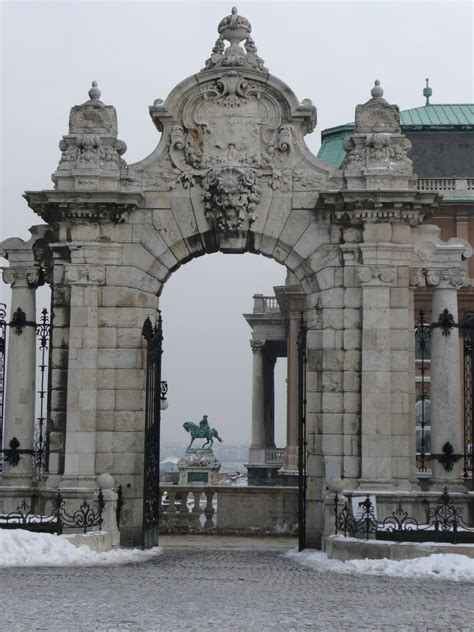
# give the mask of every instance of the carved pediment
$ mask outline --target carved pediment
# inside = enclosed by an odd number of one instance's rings
[[[214,51],[203,70],[178,85],[164,102],[158,99],[149,110],[155,124],[163,134],[154,158],[129,166],[129,181],[142,179],[145,187],[171,189],[201,187],[205,216],[210,225],[219,231],[232,232],[248,229],[255,219],[261,190],[264,184],[274,190],[287,191],[293,188],[293,173],[299,172],[309,182],[312,175],[308,159],[309,153],[304,144],[304,135],[313,130],[316,122],[316,109],[308,99],[300,103],[289,88],[266,71],[250,36],[251,27],[248,21],[234,11],[218,25],[219,38]],[[244,49],[239,45],[245,40]],[[227,49],[224,40],[230,42]]]

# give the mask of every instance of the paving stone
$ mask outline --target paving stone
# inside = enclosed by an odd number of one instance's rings
[[[34,631],[102,631],[155,630],[168,632],[214,630],[221,632],[301,631],[299,630],[350,632],[368,631],[376,632],[474,631],[472,601],[473,585],[433,579],[408,579],[361,575],[349,575],[317,570],[299,564],[284,556],[285,548],[196,548],[188,547],[165,547],[160,558],[146,563],[104,567],[46,568],[17,568],[1,569],[2,616],[0,628],[9,632]]]

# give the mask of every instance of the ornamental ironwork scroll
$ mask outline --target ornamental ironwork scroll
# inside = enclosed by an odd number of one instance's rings
[[[410,516],[404,509],[401,503],[397,503],[395,510],[381,521],[375,517],[374,505],[369,495],[359,505],[360,517],[354,517],[347,500],[340,509],[340,499],[336,493],[334,500],[334,521],[335,533],[348,537],[357,537],[367,539],[374,538],[380,540],[385,540],[413,542],[427,542],[474,543],[474,526],[464,520],[462,507],[456,504],[445,487],[435,506],[428,509],[426,513],[426,519],[421,522]]]
[[[47,464],[46,416],[48,389],[48,354],[51,331],[51,324],[49,318],[47,309],[45,307],[41,313],[41,317],[36,329],[39,345],[40,361],[38,366],[40,373],[40,383],[38,391],[39,399],[39,414],[35,420],[33,466],[35,479],[40,481],[46,470]]]
[[[0,514],[0,529],[20,529],[35,532],[58,534],[62,534],[65,528],[81,531],[85,534],[89,531],[98,529],[100,532],[103,522],[103,512],[105,505],[104,496],[100,487],[95,504],[88,501],[84,498],[79,507],[72,510],[67,506],[66,501],[59,490],[55,495],[52,502],[52,511],[48,514],[39,513],[33,509],[34,503],[29,504],[25,499],[14,511],[7,514]]]

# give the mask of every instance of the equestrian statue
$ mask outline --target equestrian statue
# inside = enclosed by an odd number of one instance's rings
[[[187,450],[190,449],[195,439],[206,439],[205,443],[202,446],[202,448],[212,448],[213,442],[215,437],[220,443],[223,440],[220,438],[216,429],[209,426],[208,420],[208,416],[204,415],[202,420],[197,424],[190,422],[184,422],[183,427],[191,436],[191,440]]]

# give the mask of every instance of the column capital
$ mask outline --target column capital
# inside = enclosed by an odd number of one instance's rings
[[[357,268],[357,275],[361,285],[384,286],[390,285],[395,281],[397,274],[396,268],[391,266],[361,266]]]
[[[264,340],[250,340],[250,345],[253,353],[261,352],[266,341]]]
[[[457,269],[440,269],[436,270],[426,270],[426,280],[428,286],[441,289],[455,289],[457,290],[462,287],[465,281],[465,274],[463,270]]]
[[[42,284],[43,280],[40,268],[36,265],[32,265],[27,267],[20,266],[4,268],[2,269],[4,282],[8,284],[13,288],[19,287],[26,288],[35,288]]]

